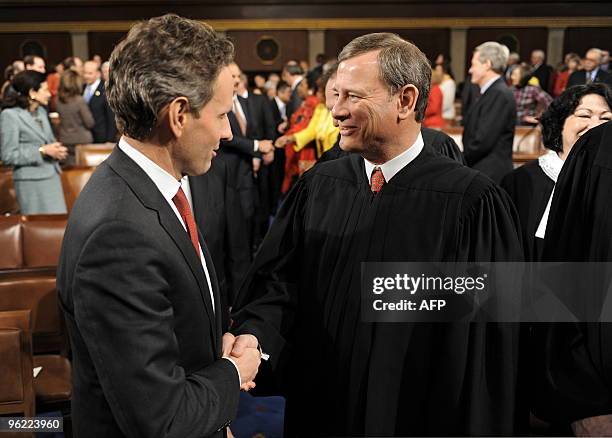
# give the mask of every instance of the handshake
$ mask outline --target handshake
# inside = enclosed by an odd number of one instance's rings
[[[257,374],[259,366],[261,362],[262,355],[258,347],[258,341],[256,337],[252,335],[241,335],[236,337],[229,333],[223,334],[223,357],[231,359],[238,369],[240,376],[240,389],[244,391],[248,391],[256,386],[254,379]]]

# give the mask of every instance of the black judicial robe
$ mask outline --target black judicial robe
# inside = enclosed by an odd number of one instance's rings
[[[534,160],[514,170],[503,179],[501,185],[510,196],[515,206],[520,219],[525,260],[538,262],[541,258],[544,245],[544,240],[536,237],[535,234],[554,188],[554,181],[546,175],[538,164],[538,160]]]
[[[253,333],[270,356],[271,367],[284,371],[283,389],[287,399],[285,425],[287,436],[510,435],[514,432],[518,326],[476,323],[362,323],[360,312],[360,274],[362,261],[489,261],[520,260],[522,256],[518,219],[506,193],[480,173],[425,148],[416,159],[401,170],[377,195],[371,194],[362,159],[357,153],[316,165],[297,182],[280,209],[242,287],[235,308],[233,333]]]
[[[587,132],[573,147],[558,178],[548,223],[543,256],[544,261],[612,262],[612,123],[607,123]],[[608,323],[560,323],[549,325],[537,332],[537,340],[541,345],[534,392],[536,396],[534,412],[543,419],[554,422],[572,422],[579,419],[612,413],[612,325]],[[598,291],[581,288],[578,293],[598,294]]]

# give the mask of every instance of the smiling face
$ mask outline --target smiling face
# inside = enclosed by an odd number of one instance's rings
[[[379,74],[378,51],[372,51],[346,60],[340,63],[333,87],[335,103],[332,109],[332,115],[339,125],[341,134],[340,147],[346,151],[361,153],[365,158],[381,156],[382,149],[396,136],[398,129],[399,105],[399,97],[390,95],[388,87],[381,81]]]
[[[222,139],[232,139],[231,130],[227,115],[232,108],[232,103],[234,88],[234,81],[229,67],[223,67],[213,87],[214,93],[210,101],[200,110],[197,118],[191,113],[186,114],[185,126],[181,135],[177,140],[178,144],[172,151],[172,159],[175,168],[179,170],[182,175],[201,175],[209,170],[219,144]]]
[[[582,97],[573,114],[567,117],[564,123],[562,132],[563,154],[566,156],[579,138],[590,129],[606,122],[612,120],[612,113],[610,108],[603,97],[597,94],[589,94]]]

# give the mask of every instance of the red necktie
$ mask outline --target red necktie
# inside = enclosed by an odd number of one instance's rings
[[[381,169],[380,167],[375,167],[372,172],[370,185],[371,187],[371,191],[374,193],[378,193],[382,188],[385,183],[385,179]]]
[[[199,258],[200,256],[200,249],[198,237],[198,232],[191,209],[190,205],[182,188],[179,189],[176,194],[172,199],[178,210],[187,228],[187,231],[191,241]]]

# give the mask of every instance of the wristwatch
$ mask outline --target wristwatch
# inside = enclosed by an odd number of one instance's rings
[[[38,149],[40,153],[44,158],[46,156],[45,149],[44,151],[44,146],[42,146]]]

